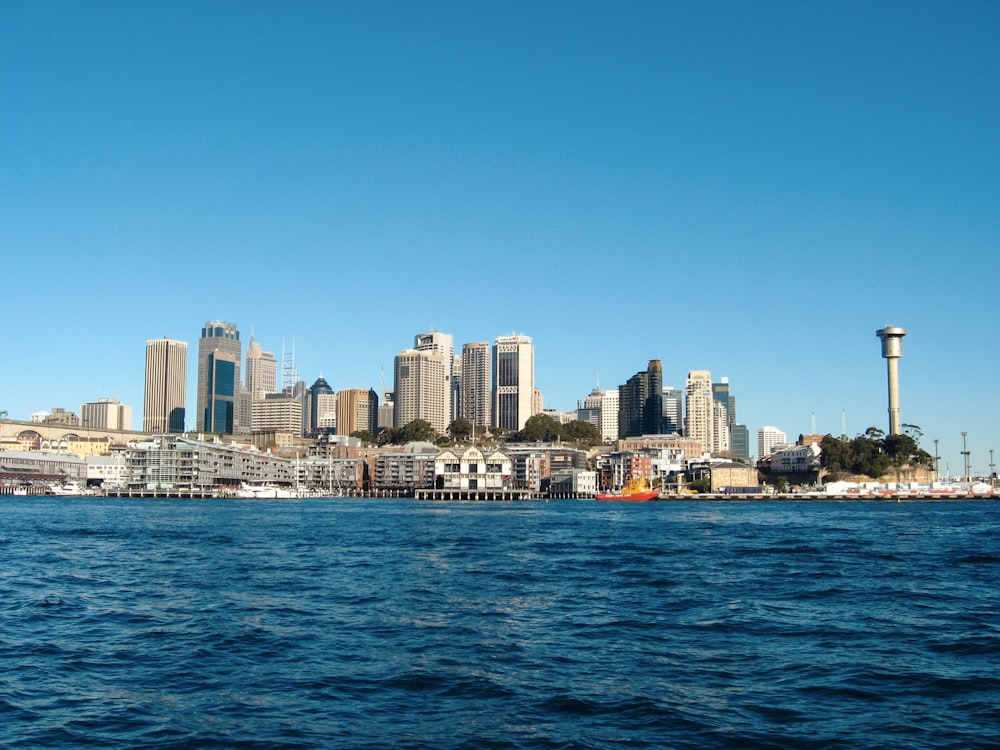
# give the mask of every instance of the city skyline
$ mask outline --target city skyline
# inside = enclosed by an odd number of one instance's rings
[[[535,381],[548,407],[568,412],[596,386],[617,387],[655,358],[663,363],[663,384],[682,390],[691,369],[729,377],[739,398],[739,422],[799,433],[859,434],[871,425],[887,431],[886,368],[874,331],[897,325],[908,331],[899,369],[900,419],[923,429],[922,445],[956,470],[965,431],[974,470],[985,473],[992,448],[1000,449],[1000,404],[989,383],[1000,365],[992,287],[1000,238],[999,54],[1000,6],[972,1],[955,5],[781,2],[760,6],[641,3],[622,8],[587,3],[538,7],[392,3],[376,7],[249,5],[236,14],[227,6],[20,4],[4,7],[0,38],[0,84],[7,100],[0,186],[0,247],[4,247],[7,308],[22,315],[0,331],[8,365],[0,371],[0,409],[12,418],[114,398],[141,410],[144,342],[162,336],[188,342],[186,425],[194,425],[195,341],[205,320],[232,320],[276,355],[294,349],[303,381],[375,389],[417,330],[444,330],[460,345],[521,331],[535,342]]]

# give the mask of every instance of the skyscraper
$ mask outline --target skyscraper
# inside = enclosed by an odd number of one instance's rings
[[[533,405],[535,398],[534,375],[534,349],[531,337],[519,335],[496,337],[493,348],[492,366],[493,370],[492,384],[493,422],[496,427],[509,430],[521,430],[533,413]]]
[[[662,365],[660,360],[650,360],[646,371],[638,372],[619,388],[619,437],[634,437],[642,435],[660,434],[663,420],[662,375]]]
[[[349,436],[355,432],[364,431],[374,434],[376,430],[378,410],[378,397],[374,390],[356,388],[340,390],[337,394],[337,435]]]
[[[198,431],[225,432],[230,435],[239,428],[235,407],[238,392],[241,387],[240,372],[241,344],[236,324],[219,321],[210,321],[203,327],[199,345],[197,405],[197,427]],[[226,409],[222,405],[226,399],[232,400],[234,404],[232,419],[223,420],[229,426],[229,430],[213,429],[222,425],[214,413],[209,417],[209,401],[213,402],[212,409]],[[232,367],[225,366],[220,368],[216,366],[215,351],[228,356],[220,357],[217,361],[229,363]],[[209,377],[212,377],[212,392],[209,391]],[[231,384],[227,380],[230,375],[235,379]]]
[[[237,428],[236,415],[239,359],[231,353],[216,349],[209,353],[205,361],[206,373],[206,403],[203,416],[203,428],[204,432],[230,435],[235,434]]]
[[[445,369],[444,397],[445,401],[445,427],[457,417],[456,409],[458,400],[454,398],[453,381],[455,377],[455,361],[453,336],[436,330],[416,335],[414,339],[414,350],[419,351],[433,351],[441,353],[444,357]]]
[[[245,357],[244,384],[240,398],[239,424],[242,432],[249,434],[253,432],[255,428],[252,417],[254,401],[263,399],[268,394],[277,392],[277,362],[274,354],[263,350],[252,334]]]
[[[395,377],[394,388],[394,427],[403,427],[417,419],[425,420],[439,433],[446,432],[449,422],[449,380],[447,374],[450,370],[451,357],[436,348],[429,348],[424,350],[408,349],[396,356],[394,364]]]
[[[147,341],[143,429],[144,432],[157,434],[170,433],[182,433],[185,429],[186,379],[187,365],[187,343],[164,338]]]
[[[686,402],[685,436],[699,441],[704,452],[709,453],[713,452],[713,405],[714,401],[710,371],[689,371],[685,390]]]
[[[336,394],[324,378],[320,376],[309,389],[308,401],[309,405],[309,415],[306,433],[314,436],[336,424]]]
[[[490,347],[488,342],[472,342],[463,345],[461,371],[461,416],[477,427],[488,427],[491,422],[490,372]]]

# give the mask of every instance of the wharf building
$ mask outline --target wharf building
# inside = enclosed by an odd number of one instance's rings
[[[133,444],[125,453],[127,489],[139,491],[161,491],[185,489],[208,492],[227,487],[236,488],[245,483],[291,486],[295,479],[294,463],[289,459],[261,451],[244,449],[232,444],[202,441],[174,435],[159,435]]]
[[[146,341],[146,351],[143,432],[156,434],[181,433],[185,430],[186,381],[187,373],[187,343],[167,338]]]
[[[199,342],[196,425],[199,432],[233,434],[240,428],[237,411],[238,392],[241,386],[240,367],[242,348],[236,324],[216,320],[207,322],[203,328]]]
[[[494,426],[504,430],[516,431],[523,429],[527,421],[536,411],[538,395],[534,386],[534,348],[531,337],[522,335],[500,336],[494,340],[492,363],[492,406]]]

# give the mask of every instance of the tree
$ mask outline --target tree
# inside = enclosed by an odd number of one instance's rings
[[[601,444],[603,441],[600,433],[596,426],[589,422],[579,420],[575,420],[570,422],[562,427],[562,435],[564,440],[572,441],[578,444],[590,447]]]
[[[357,430],[349,436],[360,439],[363,443],[370,444],[376,444],[376,438],[367,430]]]
[[[544,414],[536,414],[527,420],[524,427],[518,434],[518,439],[527,442],[551,442],[560,439],[562,432],[562,426],[551,417]]]
[[[454,441],[468,441],[473,432],[473,424],[467,419],[460,417],[451,422],[446,431]]]

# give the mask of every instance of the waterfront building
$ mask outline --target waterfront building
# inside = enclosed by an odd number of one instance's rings
[[[242,349],[236,324],[216,320],[208,322],[204,326],[199,340],[196,427],[199,432],[214,432],[232,434],[239,428],[236,406],[239,391],[242,387],[240,362]],[[232,415],[227,415],[231,409]]]
[[[757,437],[758,437],[757,456],[758,460],[762,459],[774,452],[775,447],[787,444],[787,437],[784,432],[772,426],[763,426],[758,430]]]
[[[619,388],[619,404],[618,437],[628,437],[646,434],[660,434],[662,430],[662,365],[660,360],[650,360],[646,370],[638,372]]]
[[[440,349],[429,347],[423,350],[407,349],[396,356],[394,364],[395,377],[394,388],[394,427],[403,427],[417,419],[425,420],[439,433],[445,433],[448,426],[450,387],[449,373],[452,359]]]
[[[349,436],[358,431],[366,431],[374,435],[377,427],[378,405],[378,397],[375,390],[354,388],[341,390],[337,394],[337,435]]]
[[[685,435],[696,440],[701,445],[703,453],[711,453],[713,449],[713,397],[711,376],[708,371],[689,371],[685,391]]]
[[[254,449],[248,450],[235,445],[195,440],[175,435],[158,435],[131,445],[125,453],[127,484],[131,490],[162,490],[185,489],[208,491],[222,487],[238,488],[243,484],[271,484],[289,486],[294,482],[294,466],[290,459]]]
[[[81,412],[80,427],[91,428],[111,430],[131,431],[132,406],[122,404],[115,398],[102,398],[95,402],[86,403],[81,406]]]
[[[416,489],[424,488],[429,489],[435,486],[435,470],[436,460],[440,452],[439,448],[431,443],[417,442],[407,444],[401,450],[379,454],[376,459],[375,486],[380,490],[409,493]]]
[[[0,486],[30,487],[36,490],[40,490],[54,484],[61,485],[68,483],[77,483],[82,487],[86,480],[87,473],[85,461],[77,456],[63,453],[18,450],[14,451],[1,450],[0,455]]]
[[[526,422],[534,414],[536,394],[534,383],[534,348],[531,337],[522,335],[496,337],[493,348],[492,365],[492,417],[494,426],[502,429],[514,431],[523,429]]]
[[[463,449],[459,448],[448,449],[439,453],[435,460],[435,485],[437,489],[469,491],[501,490],[509,488],[512,474],[511,458],[498,449],[484,451],[474,445]]]
[[[460,415],[467,420],[475,427],[488,427],[491,423],[490,368],[491,360],[489,342],[472,342],[464,344],[461,357],[461,378]]]
[[[160,434],[167,433],[182,433],[185,429],[186,382],[187,370],[187,343],[167,338],[146,341],[146,357],[143,432]]]

